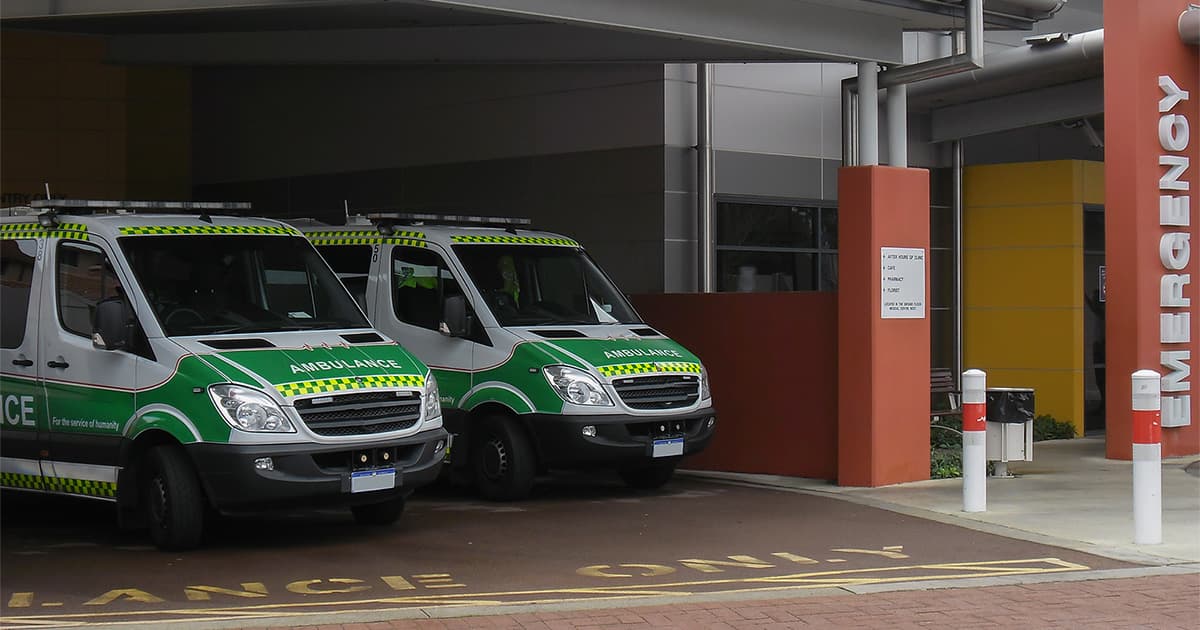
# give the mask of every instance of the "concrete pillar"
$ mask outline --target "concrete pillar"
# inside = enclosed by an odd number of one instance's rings
[[[850,486],[877,486],[929,478],[929,411],[930,325],[928,304],[929,182],[928,170],[873,166],[858,166],[839,169],[838,416],[838,484]],[[912,295],[917,282],[922,283],[915,300],[920,306],[907,312],[884,311],[885,306],[895,307],[898,293],[887,293],[885,289],[899,288],[901,294]],[[921,252],[919,265],[910,257],[901,264],[891,264],[885,258],[901,248],[910,256]]]

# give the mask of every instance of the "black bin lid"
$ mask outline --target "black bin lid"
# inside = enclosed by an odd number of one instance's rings
[[[1030,388],[986,388],[986,407],[987,421],[991,422],[1014,423],[1032,422],[1034,418],[1034,390]]]

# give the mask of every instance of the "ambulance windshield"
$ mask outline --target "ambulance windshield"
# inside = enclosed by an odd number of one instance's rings
[[[634,324],[642,322],[629,303],[612,282],[582,250],[575,248],[534,245],[492,245],[473,244],[455,246],[455,252],[499,323],[506,326],[605,324],[610,323]]]
[[[366,319],[324,261],[306,241],[299,237],[242,235],[129,236],[120,239],[122,250],[167,336],[179,336],[368,327]]]

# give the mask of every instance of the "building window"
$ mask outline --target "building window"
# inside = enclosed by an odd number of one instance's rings
[[[752,292],[787,291],[834,291],[837,287],[837,208],[827,205],[732,201],[716,203],[716,244],[717,290]]]

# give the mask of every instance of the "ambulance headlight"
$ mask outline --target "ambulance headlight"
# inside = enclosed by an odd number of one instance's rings
[[[566,401],[577,405],[598,406],[613,406],[612,401],[598,381],[591,375],[576,368],[560,365],[554,365],[543,368],[543,372],[554,390]]]
[[[230,384],[221,384],[210,387],[209,392],[216,406],[221,412],[224,418],[233,428],[250,432],[295,433],[295,428],[276,403],[263,392],[248,387]]]
[[[701,365],[700,386],[701,400],[711,399],[711,394],[708,374],[706,369]]]
[[[425,393],[422,395],[423,413],[424,419],[429,420],[441,416],[441,411],[439,389],[437,381],[434,375],[431,373],[427,376]]]

